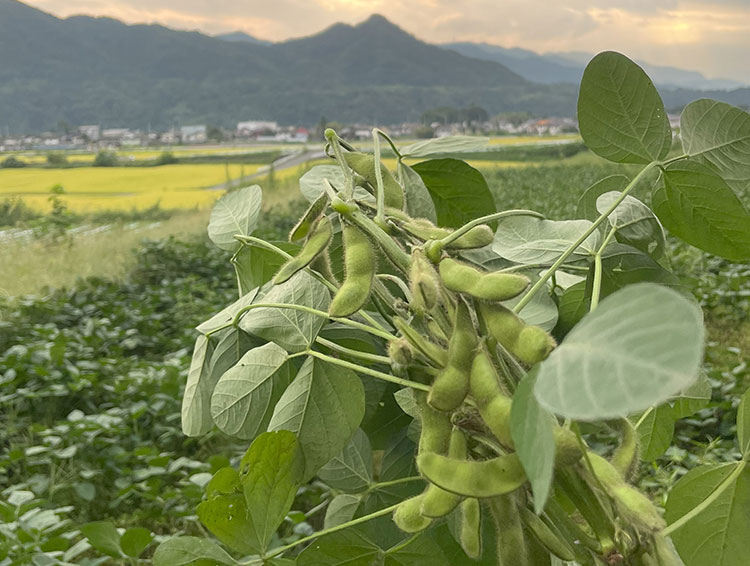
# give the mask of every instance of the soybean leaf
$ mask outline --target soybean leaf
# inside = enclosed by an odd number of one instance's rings
[[[601,297],[606,297],[616,291],[634,283],[645,282],[657,283],[680,292],[686,292],[678,277],[664,268],[650,256],[632,247],[623,244],[615,243],[607,246],[602,255]],[[588,276],[593,286],[593,270],[590,270]]]
[[[244,245],[232,260],[237,278],[240,293],[244,294],[253,289],[262,286],[269,281],[286,261],[284,257],[271,250],[251,245]],[[300,246],[286,242],[271,242],[276,246],[291,255],[295,255],[300,250]]]
[[[318,478],[333,488],[344,492],[357,493],[364,491],[370,486],[372,479],[372,451],[368,437],[361,429],[357,429],[349,442],[340,453],[322,467],[318,473]]]
[[[608,51],[599,54],[590,61],[585,70],[581,81],[578,102],[578,113],[579,129],[585,143],[592,151],[613,162],[645,164],[665,158],[671,146],[672,132],[661,98],[649,77],[638,65],[620,53]]]
[[[394,393],[394,397],[397,403],[404,413],[415,419],[420,418],[420,412],[414,395],[414,391],[410,388],[403,388]]]
[[[740,450],[744,457],[746,456],[750,450],[750,391],[747,391],[743,396],[738,408],[737,415],[737,434]]]
[[[259,289],[252,289],[243,295],[236,301],[196,327],[197,330],[203,334],[207,334],[225,326],[233,321],[237,313],[247,306],[253,303],[259,293]]]
[[[538,514],[542,512],[550,493],[554,471],[555,454],[554,417],[538,403],[534,395],[537,371],[533,370],[518,383],[513,397],[510,420],[511,434],[517,452],[532,488],[535,510]]]
[[[330,165],[316,165],[300,177],[299,182],[300,190],[306,200],[312,203],[318,199],[325,191],[323,180],[326,179],[336,188],[340,190],[345,187],[345,176],[340,166],[334,164]]]
[[[241,487],[239,473],[235,468],[229,467],[224,467],[216,471],[211,479],[205,487],[205,497],[209,499],[219,495],[230,494],[240,491]]]
[[[247,332],[276,343],[289,352],[299,352],[305,350],[312,343],[327,319],[313,314],[285,308],[258,308],[247,313],[240,322],[240,327]],[[278,303],[304,306],[323,311],[327,311],[330,301],[329,290],[319,281],[306,272],[299,272],[286,282],[275,286],[260,300],[264,303]]]
[[[596,205],[598,197],[605,193],[612,191],[622,191],[626,188],[630,181],[628,177],[619,174],[606,177],[600,180],[585,190],[579,198],[577,203],[576,214],[578,218],[596,221],[600,214]]]
[[[665,404],[648,410],[642,417],[637,424],[636,430],[639,436],[640,452],[641,458],[645,461],[653,461],[663,455],[671,443],[674,435],[675,416],[670,406]]]
[[[693,303],[673,290],[650,283],[640,283],[625,287],[604,299],[596,310],[586,315],[544,362],[540,364],[535,394],[540,403],[549,410],[565,417],[582,420],[598,420],[625,416],[664,402],[692,384],[697,378],[703,351],[704,335],[701,312]]]
[[[296,566],[383,566],[383,553],[379,546],[357,529],[346,529],[335,533],[321,537],[302,552],[297,559]]]
[[[620,242],[631,246],[656,258],[662,257],[666,246],[666,240],[663,228],[654,214],[646,205],[636,198],[626,194],[624,199],[614,210],[608,218],[609,225],[616,229],[615,238]],[[597,208],[599,212],[603,213],[610,208],[621,195],[620,191],[610,191],[599,196],[597,200]]]
[[[87,539],[93,548],[102,553],[114,557],[118,557],[122,556],[122,550],[120,546],[120,537],[115,526],[111,522],[105,521],[98,521],[85,524],[80,528],[81,532]]]
[[[565,336],[588,312],[590,308],[590,284],[587,288],[587,281],[583,280],[565,289],[560,298],[558,308],[558,320],[555,330],[555,336]]]
[[[411,167],[399,161],[398,168],[398,175],[405,194],[407,213],[413,217],[419,217],[426,218],[435,224],[437,221],[437,215],[433,201],[427,188],[418,173]]]
[[[363,418],[365,407],[364,390],[360,380],[352,371],[314,358],[308,358],[277,404],[269,425],[269,430],[289,430],[297,434],[305,461],[304,479],[309,479],[327,462],[339,453],[353,435]]]
[[[210,400],[216,381],[211,379],[210,366],[210,360],[214,347],[207,336],[200,334],[196,340],[189,370],[181,407],[181,421],[183,433],[187,436],[199,436],[208,432],[213,425],[210,412]]]
[[[239,493],[216,495],[210,499],[201,502],[196,508],[196,512],[201,522],[220,541],[234,550],[246,554],[254,554],[260,552],[260,545],[253,531],[254,526],[248,515],[247,505],[243,494]]]
[[[214,383],[226,372],[238,363],[244,354],[253,348],[263,344],[260,340],[251,336],[238,328],[233,327],[224,332],[216,345],[211,356],[210,367],[210,372],[211,378]]]
[[[524,216],[515,216],[506,219],[501,222],[496,232],[492,248],[497,254],[515,263],[551,265],[593,225],[587,220],[554,221]],[[567,261],[571,262],[583,259],[594,254],[599,243],[600,235],[595,231],[571,254]]]
[[[713,166],[732,188],[741,191],[750,185],[750,114],[738,108],[725,103],[707,99],[701,99],[692,102],[685,107],[680,118],[680,131],[684,152],[692,158]]]
[[[271,342],[246,352],[236,365],[223,374],[216,385],[211,398],[211,416],[218,427],[228,435],[243,439],[251,439],[264,429],[270,420],[273,409],[292,379],[292,366],[288,361],[288,353],[274,343]]]
[[[706,374],[701,372],[697,381],[672,401],[672,407],[675,419],[679,419],[687,417],[706,407],[711,397],[712,390],[710,382]]]
[[[409,157],[413,158],[460,153],[475,153],[484,150],[489,142],[489,138],[474,136],[465,136],[457,135],[431,139],[414,143],[399,150],[403,157]]]
[[[518,313],[520,317],[526,324],[538,326],[547,331],[551,331],[556,325],[558,318],[558,308],[551,296],[548,289],[547,288],[535,294],[530,302]],[[523,293],[511,299],[501,303],[511,310],[522,299]]]
[[[182,536],[169,539],[161,544],[156,550],[153,559],[153,566],[233,566],[238,563],[215,543],[208,539],[189,536]]]
[[[228,193],[218,200],[212,210],[208,227],[208,234],[213,243],[222,249],[230,251],[236,251],[240,245],[234,237],[236,235],[249,235],[255,230],[262,203],[262,191],[258,184],[237,190]]]
[[[274,534],[289,511],[302,478],[304,463],[296,436],[291,431],[265,432],[254,441],[241,461],[240,468],[241,481],[247,505],[248,518],[253,530],[246,533],[249,538],[256,541],[259,549],[265,553]]]
[[[451,158],[427,160],[416,164],[412,167],[421,177],[433,200],[437,216],[438,226],[457,228],[474,219],[496,212],[494,199],[487,185],[486,181],[480,172],[463,161]]]
[[[671,535],[673,541],[686,566],[743,566],[747,564],[747,533],[750,526],[750,471],[746,468],[709,506]],[[701,466],[690,471],[671,489],[667,503],[665,518],[670,525],[684,516],[719,488],[742,463],[732,463],[716,466]]]
[[[126,555],[136,559],[139,556],[151,542],[154,539],[149,530],[141,527],[133,527],[124,532],[120,540],[120,544],[123,551]]]
[[[445,554],[442,550],[435,535],[430,531],[424,531],[407,545],[403,545],[397,544],[387,550],[386,549],[384,566],[451,566],[457,562],[448,560]]]
[[[324,529],[328,529],[348,522],[353,519],[362,500],[362,496],[344,493],[342,493],[333,498],[327,508],[324,523]]]
[[[652,194],[653,209],[668,231],[692,245],[710,253],[732,260],[739,261],[750,258],[750,215],[742,203],[725,181],[706,166],[693,161],[683,161],[670,164],[662,174]]]

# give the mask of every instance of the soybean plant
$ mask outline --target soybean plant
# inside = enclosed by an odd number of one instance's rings
[[[531,210],[499,210],[479,171],[451,155],[478,151],[481,140],[461,137],[426,141],[401,148],[381,130],[373,130],[373,154],[358,152],[330,129],[324,135],[331,164],[316,166],[300,178],[300,189],[311,205],[286,242],[268,242],[252,236],[263,198],[258,186],[232,192],[218,201],[208,231],[216,243],[232,254],[240,298],[200,326],[184,397],[182,422],[185,435],[200,436],[214,429],[251,444],[239,466],[216,471],[196,512],[202,523],[233,555],[211,540],[188,537],[169,538],[156,552],[154,564],[374,565],[477,564],[508,566],[580,565],[691,566],[747,564],[744,541],[750,528],[750,407],[745,399],[737,413],[741,460],[692,470],[672,488],[665,511],[634,486],[640,457],[652,460],[666,449],[652,440],[705,405],[711,389],[701,376],[704,336],[701,309],[669,272],[665,231],[709,253],[738,261],[750,259],[750,215],[735,193],[750,183],[750,115],[726,104],[702,99],[687,106],[682,113],[678,148],[659,94],[641,68],[622,55],[608,51],[592,59],[582,79],[578,110],[581,135],[591,151],[613,162],[642,166],[632,178],[616,174],[582,191],[576,220],[552,221]],[[298,488],[314,479],[329,489],[323,529],[281,542],[276,533],[292,507]],[[620,439],[618,446],[589,445],[593,433],[604,431]],[[381,159],[386,146],[395,157],[395,172]]]

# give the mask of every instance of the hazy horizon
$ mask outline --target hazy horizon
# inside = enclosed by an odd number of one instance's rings
[[[251,1],[219,0],[211,2],[203,0],[26,0],[27,4],[61,17],[75,15],[108,16],[130,23],[157,23],[176,29],[196,30],[212,35],[241,30],[259,39],[278,41],[315,34],[337,22],[355,24],[377,12],[420,39],[434,43],[461,41],[483,42],[506,47],[520,47],[538,52],[579,51],[592,53],[612,49],[652,64],[699,71],[708,78],[732,79],[746,84],[750,82],[750,66],[746,60],[750,49],[750,2],[731,0],[708,2],[701,0],[667,0],[656,5],[645,0],[601,0],[594,2],[571,0],[565,5],[534,0],[465,0],[458,5],[442,0],[385,1],[381,0],[277,0],[273,3]]]

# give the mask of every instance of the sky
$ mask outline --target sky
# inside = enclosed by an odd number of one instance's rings
[[[562,51],[582,51],[591,53],[612,49],[646,62],[700,71],[709,78],[727,78],[750,83],[750,0],[340,0],[23,0],[31,5],[62,17],[77,14],[115,17],[129,23],[159,23],[177,29],[195,29],[211,34],[240,30],[262,39],[276,41],[313,34],[336,22],[357,23],[377,12],[420,39],[436,43],[456,41],[479,41],[507,47],[522,47],[539,52]]]

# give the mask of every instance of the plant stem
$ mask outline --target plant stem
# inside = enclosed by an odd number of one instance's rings
[[[391,359],[387,357],[351,349],[340,345],[336,343],[317,336],[316,341],[317,343],[341,354],[351,357],[374,363],[381,364],[390,365]]]
[[[407,302],[411,302],[411,293],[408,287],[403,280],[396,276],[391,274],[377,274],[377,278],[382,280],[389,281],[398,286],[407,301]]]
[[[431,388],[427,385],[394,376],[389,374],[368,368],[337,358],[327,355],[317,351],[310,351],[309,355],[330,363],[341,366],[362,374],[403,386],[428,392]]]
[[[400,503],[391,506],[334,527],[328,529],[324,529],[287,545],[278,548],[263,556],[263,559],[266,560],[277,556],[301,544],[304,544],[318,538],[368,521],[388,514],[394,511]]]
[[[594,310],[598,305],[600,297],[602,273],[602,253],[616,232],[617,228],[613,227],[612,228],[597,251],[594,258],[595,266],[593,282],[593,286],[590,307],[590,312]]]
[[[345,201],[351,199],[354,191],[354,178],[352,172],[344,158],[338,133],[328,138],[335,157],[344,174],[346,182],[346,186],[344,190]]]
[[[372,485],[367,491],[372,491],[381,489],[392,486],[420,480],[423,481],[425,479],[420,476],[411,476],[409,477],[401,478],[384,482],[378,482]]]
[[[403,541],[386,550],[385,555],[395,553],[403,549],[415,541],[423,533],[417,532],[410,537]]]
[[[511,216],[531,216],[543,219],[546,217],[536,211],[521,209],[515,209],[495,213],[475,219],[452,232],[440,240],[443,249],[474,228],[483,224]]]
[[[516,305],[513,309],[514,313],[519,313],[531,300],[535,295],[547,282],[554,274],[557,270],[578,248],[609,216],[621,203],[625,198],[653,168],[662,164],[662,162],[651,162],[643,168],[622,192],[619,196],[605,212],[601,214],[583,234],[570,246],[563,253],[552,265],[547,271],[531,288]]]
[[[345,217],[368,235],[374,242],[378,244],[388,259],[404,274],[408,273],[410,264],[410,256],[402,249],[398,245],[384,230],[358,209],[344,214]]]
[[[735,469],[708,497],[686,514],[679,519],[662,530],[662,536],[668,536],[685,525],[688,522],[697,516],[707,508],[727,490],[731,485],[735,483],[746,467],[747,462],[743,460],[738,462]]]
[[[395,154],[399,161],[402,159],[402,155],[398,149],[395,145],[392,139],[383,131],[376,127],[372,132],[376,132],[387,141],[390,146]]]
[[[377,129],[373,129],[372,133],[374,148],[374,162],[376,185],[376,196],[377,208],[375,220],[380,225],[385,226],[385,217],[384,212],[385,204],[384,185],[381,167],[381,160],[380,141]]]

